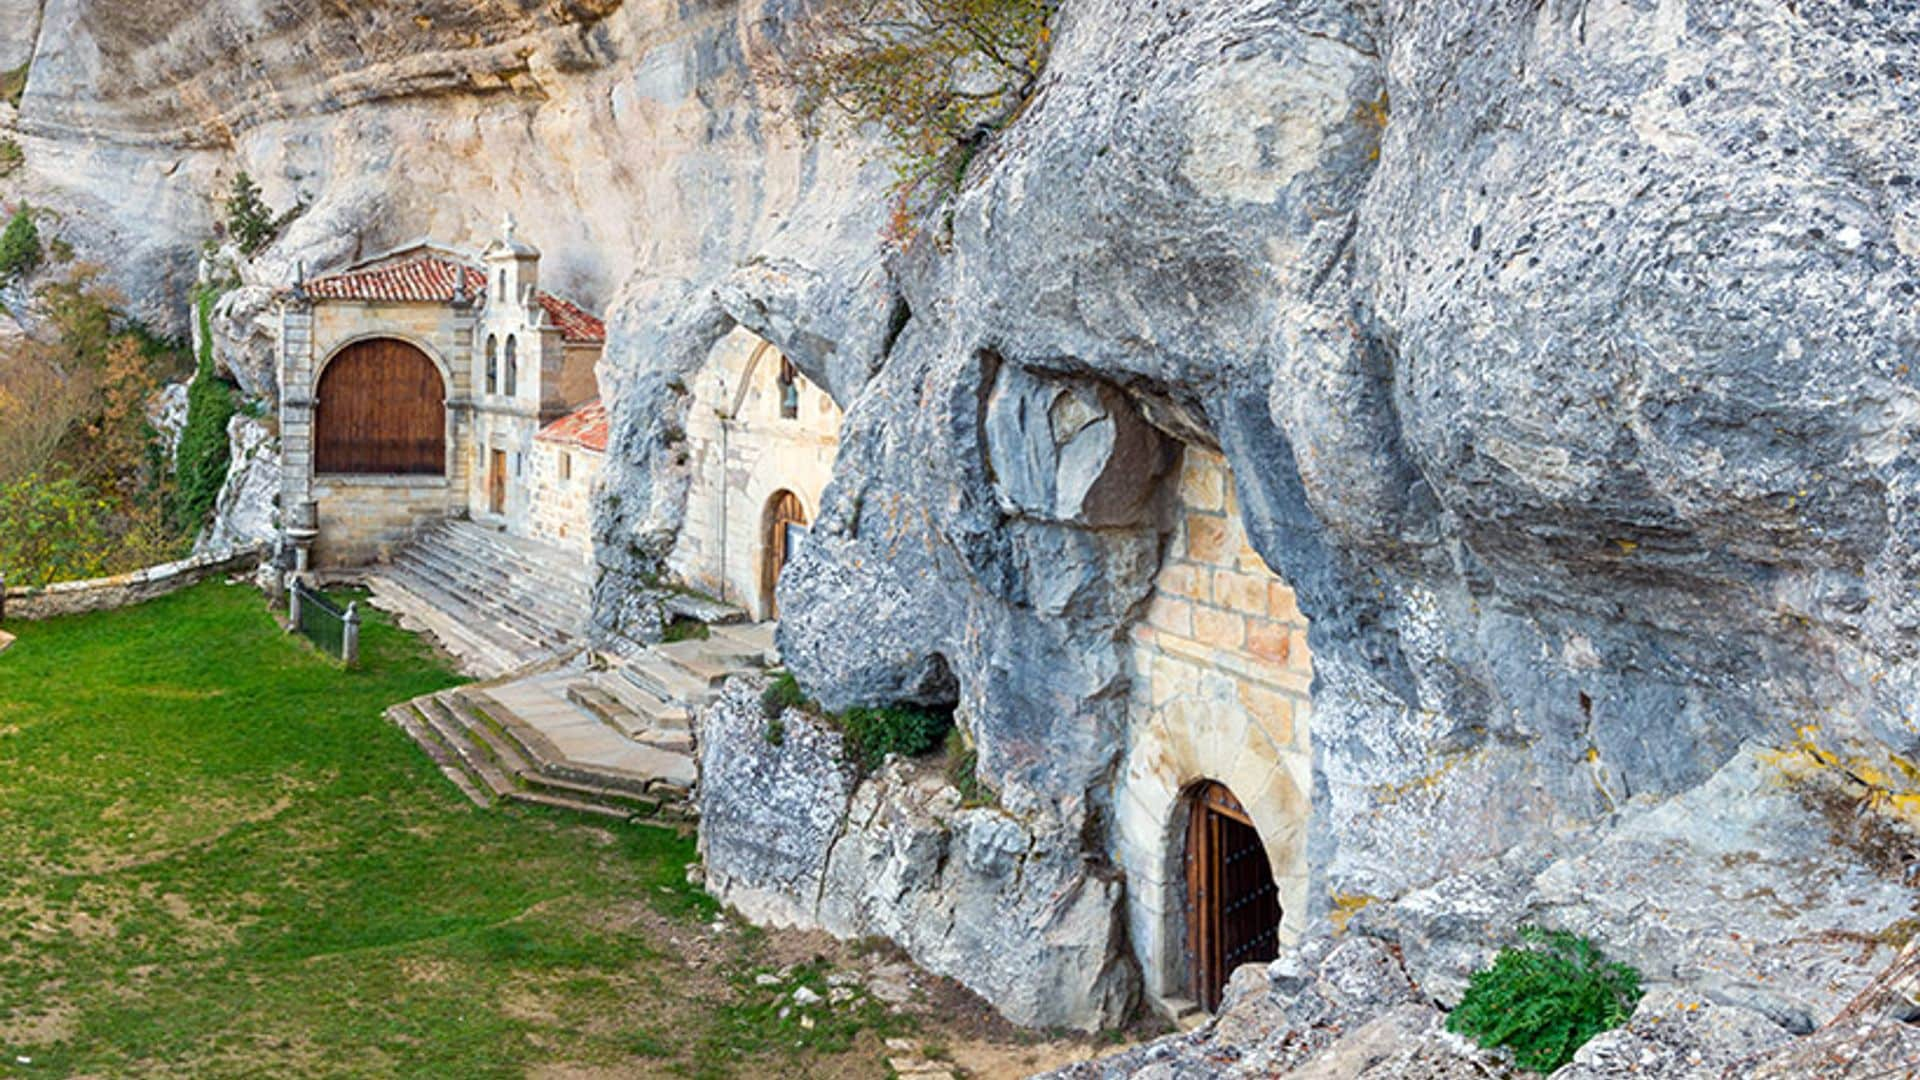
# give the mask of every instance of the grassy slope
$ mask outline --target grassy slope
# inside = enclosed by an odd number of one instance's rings
[[[686,887],[681,868],[695,856],[691,839],[661,829],[604,825],[531,812],[477,812],[379,714],[386,705],[456,681],[413,640],[377,619],[365,631],[363,669],[347,673],[277,632],[253,590],[214,584],[122,612],[13,627],[21,641],[0,660],[0,995],[0,1074],[520,1075],[531,1062],[563,1060],[632,1069],[642,1056],[676,1072],[703,1073],[728,1007],[685,1016],[607,1007],[670,988],[681,961],[662,958],[661,927],[712,917],[711,902]]]

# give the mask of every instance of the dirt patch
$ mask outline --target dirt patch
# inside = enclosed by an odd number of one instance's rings
[[[37,1009],[17,1011],[0,1021],[0,1046],[26,1046],[43,1045],[64,1041],[78,1032],[79,1011],[63,1003],[55,1003]]]

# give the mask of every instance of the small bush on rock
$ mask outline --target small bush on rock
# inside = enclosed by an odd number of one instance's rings
[[[791,672],[783,670],[774,676],[762,693],[761,701],[763,713],[768,719],[778,719],[787,709],[814,710],[814,705],[804,692]]]
[[[13,279],[30,274],[38,265],[42,256],[42,242],[31,209],[23,203],[12,217],[4,231],[0,233],[0,278]]]
[[[877,769],[890,753],[913,757],[926,755],[942,747],[953,725],[951,712],[931,710],[910,705],[853,708],[839,714],[827,714],[807,694],[790,671],[780,671],[768,684],[761,694],[761,709],[768,723],[765,733],[768,743],[782,745],[786,731],[780,719],[788,709],[797,709],[824,719],[842,734],[845,755],[863,774]]]
[[[1447,1019],[1448,1030],[1476,1039],[1483,1047],[1510,1047],[1519,1066],[1540,1073],[1550,1073],[1571,1061],[1576,1050],[1597,1034],[1625,1023],[1641,996],[1640,974],[1628,965],[1608,961],[1591,941],[1566,932],[1524,926],[1520,931],[1524,946],[1502,949],[1491,967],[1474,973],[1460,1003]]]
[[[955,169],[955,159],[1010,122],[1032,94],[1051,48],[1051,22],[1058,0],[822,0],[808,7],[807,16],[788,25],[778,59],[758,65],[762,74],[794,91],[800,120],[816,130],[829,112],[848,123],[848,132],[873,124],[890,145],[903,187]]]
[[[909,705],[894,705],[875,708],[854,708],[840,715],[838,719],[848,758],[863,771],[870,772],[878,768],[891,753],[915,758],[939,748],[952,724],[951,714],[933,711]]]
[[[6,177],[19,169],[25,162],[25,154],[18,141],[10,137],[0,138],[0,177]]]
[[[277,217],[264,199],[261,190],[244,170],[236,176],[225,205],[227,234],[234,240],[243,255],[252,256],[271,243],[288,224],[307,209],[304,201]]]

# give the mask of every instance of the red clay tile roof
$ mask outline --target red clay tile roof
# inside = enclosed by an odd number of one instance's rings
[[[561,330],[565,341],[576,343],[603,343],[606,338],[606,328],[604,322],[568,300],[543,292],[538,294],[538,300],[555,326]]]
[[[318,278],[305,282],[307,294],[317,300],[345,300],[448,303],[453,300],[458,273],[465,272],[467,294],[483,304],[487,295],[487,276],[481,269],[435,254],[423,254],[396,261]],[[598,344],[605,342],[606,332],[604,322],[569,301],[541,291],[536,297],[567,343]]]
[[[605,407],[598,398],[545,427],[536,437],[539,441],[568,444],[601,453],[606,453],[609,439],[608,419]]]

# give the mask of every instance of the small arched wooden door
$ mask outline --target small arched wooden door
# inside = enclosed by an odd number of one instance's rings
[[[1193,995],[1208,1012],[1217,1009],[1232,970],[1244,964],[1272,960],[1277,954],[1279,926],[1282,916],[1277,890],[1263,842],[1242,805],[1225,785],[1210,781],[1198,785],[1190,794],[1186,851],[1187,921]]]
[[[445,474],[446,388],[437,366],[420,349],[403,341],[383,338],[358,342],[341,351],[325,368],[314,396],[314,471],[325,474]]]
[[[809,522],[804,507],[794,493],[784,490],[775,494],[768,504],[766,518],[765,557],[763,571],[763,602],[768,619],[777,617],[776,587],[780,577],[806,537]]]

